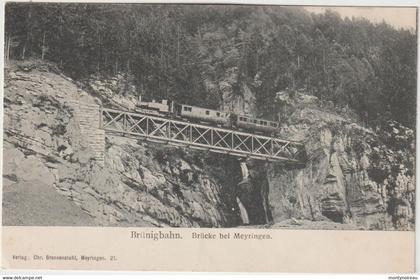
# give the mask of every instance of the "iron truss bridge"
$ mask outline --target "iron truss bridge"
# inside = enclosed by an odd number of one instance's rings
[[[123,134],[125,136],[132,136],[154,142],[174,145],[232,155],[244,158],[248,158],[272,161],[281,161],[287,163],[302,163],[302,157],[305,153],[304,147],[301,143],[238,131],[192,123],[188,122],[124,111],[102,108],[101,109],[100,127],[107,132]]]

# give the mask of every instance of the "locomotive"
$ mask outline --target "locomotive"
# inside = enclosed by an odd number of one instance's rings
[[[139,101],[136,111],[143,114],[168,117],[194,122],[216,125],[223,128],[236,129],[259,134],[265,134],[272,135],[279,131],[279,123],[271,121],[233,113],[229,113],[211,109],[177,103],[173,101],[165,100],[158,102],[154,100],[150,102],[145,102]]]

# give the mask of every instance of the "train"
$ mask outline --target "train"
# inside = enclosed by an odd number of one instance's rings
[[[137,105],[136,111],[143,114],[158,116],[169,117],[186,121],[197,123],[214,125],[225,128],[240,130],[253,133],[272,136],[276,135],[278,133],[280,125],[278,122],[236,114],[232,112],[226,112],[195,106],[176,103],[177,102],[166,100],[162,100],[158,102],[154,100],[150,102],[144,102],[140,100]]]

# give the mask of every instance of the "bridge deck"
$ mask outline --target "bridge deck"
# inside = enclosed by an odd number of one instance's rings
[[[189,148],[205,150],[213,152],[228,154],[240,157],[274,161],[282,161],[288,163],[300,163],[298,157],[301,152],[304,151],[304,147],[301,143],[238,131],[199,124],[130,112],[110,109],[101,108],[101,118],[100,127],[107,132],[121,133],[130,135],[144,139],[148,141],[189,147]]]

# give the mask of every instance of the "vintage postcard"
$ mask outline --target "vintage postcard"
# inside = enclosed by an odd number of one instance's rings
[[[415,250],[417,62],[417,7],[300,6],[290,5],[159,3],[67,3],[7,2],[4,7],[4,36],[2,214],[2,267],[6,269],[51,269],[274,272],[413,272]]]

